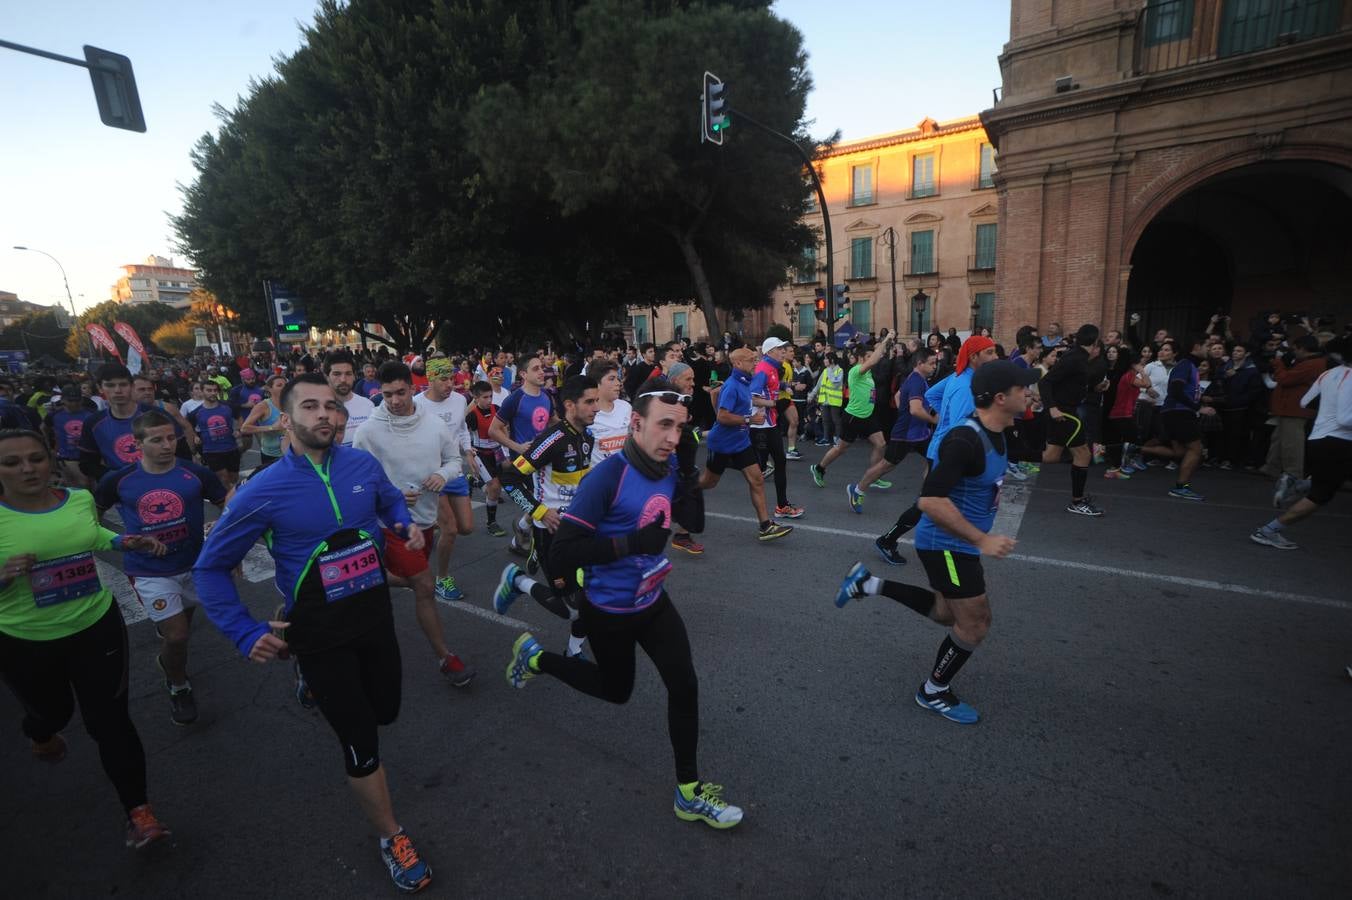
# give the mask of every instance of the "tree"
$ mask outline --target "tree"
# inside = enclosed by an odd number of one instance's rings
[[[30,361],[45,355],[68,361],[73,359],[65,350],[69,330],[60,326],[55,313],[49,310],[32,311],[0,331],[0,346],[9,349],[28,350]]]
[[[106,327],[121,351],[122,357],[126,358],[126,342],[113,330],[114,322],[122,321],[132,326],[144,342],[164,323],[178,320],[183,313],[163,303],[121,303],[115,300],[109,300],[87,309],[80,313],[65,342],[65,354],[73,359],[87,352],[90,345],[86,332],[86,326],[91,323],[99,323]],[[102,352],[95,348],[94,356],[100,356]]]
[[[160,326],[151,334],[150,339],[155,346],[168,355],[180,357],[192,356],[196,346],[195,333],[195,325],[185,319],[174,322],[168,322]]]

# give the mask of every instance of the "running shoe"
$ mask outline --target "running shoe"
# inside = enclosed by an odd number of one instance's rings
[[[463,591],[459,589],[453,576],[446,576],[436,580],[434,591],[437,599],[446,602],[453,602],[462,600],[464,597]]]
[[[1026,474],[1031,475],[1038,474],[1040,471],[1040,465],[1027,461],[1022,461],[1017,464]]]
[[[802,459],[801,453],[795,448],[788,448],[785,452],[786,460],[796,461]]]
[[[1105,471],[1104,478],[1112,480],[1119,479],[1128,481],[1131,477],[1130,473],[1121,468],[1110,468]]]
[[[477,673],[473,668],[469,666],[455,653],[448,653],[439,665],[439,672],[448,679],[453,687],[467,687],[474,679]]]
[[[518,542],[516,535],[513,535],[508,544],[508,552],[521,557],[525,558],[530,555],[530,551],[528,547],[522,547]]]
[[[406,893],[415,893],[426,887],[431,881],[432,873],[430,867],[421,860],[410,838],[401,830],[390,839],[388,847],[382,843],[380,851],[382,860],[386,865],[392,880],[399,890]]]
[[[1011,462],[1007,464],[1006,477],[1018,481],[1026,481],[1029,476],[1023,470],[1018,463]]]
[[[1100,465],[1106,461],[1105,451],[1102,445],[1096,444],[1093,447],[1091,459],[1093,464]]]
[[[979,714],[974,708],[958,699],[950,689],[937,694],[928,694],[923,684],[914,697],[918,706],[935,712],[952,722],[960,724],[975,724],[979,719]]]
[[[32,754],[35,759],[42,762],[51,763],[61,762],[67,755],[67,744],[64,738],[59,734],[54,734],[45,742],[31,741]]]
[[[485,530],[492,536],[500,538],[507,535],[506,531],[497,521],[492,521],[487,523]]]
[[[1217,468],[1223,471],[1229,471],[1234,468],[1233,464],[1227,460],[1223,460],[1219,462]]]
[[[671,542],[671,546],[693,556],[701,556],[704,552],[704,546],[693,539],[690,533],[674,536]]]
[[[820,447],[827,447],[831,446],[831,442],[824,438],[820,438],[814,441],[814,445]]]
[[[1088,496],[1080,500],[1074,500],[1066,507],[1067,511],[1075,514],[1093,517],[1098,517],[1103,515],[1103,510],[1092,503]]]
[[[506,676],[509,684],[516,688],[523,688],[527,682],[538,674],[530,668],[530,661],[534,656],[542,651],[542,647],[529,632],[521,634],[513,644],[512,657],[506,669]]]
[[[882,490],[887,490],[894,486],[892,482],[881,478],[874,481],[870,486],[871,489]]]
[[[1130,442],[1124,442],[1122,446],[1122,459],[1124,464],[1132,458],[1136,449],[1136,445]]]
[[[772,477],[775,471],[775,466],[773,460],[767,460],[767,461],[762,469],[763,478],[768,479]]]
[[[798,507],[791,504],[781,506],[776,506],[775,513],[775,517],[794,519],[802,517],[805,511],[804,507]]]
[[[169,692],[171,711],[171,721],[176,725],[183,726],[190,725],[196,722],[198,718],[198,709],[193,694],[192,688],[188,686],[175,690],[171,688]]]
[[[866,596],[863,587],[864,582],[870,578],[871,574],[862,562],[856,562],[842,582],[834,601],[837,608],[844,608],[852,599],[856,600]]]
[[[1288,539],[1282,533],[1269,530],[1267,526],[1261,526],[1250,534],[1250,538],[1253,542],[1281,550],[1293,550],[1298,549],[1298,545]]]
[[[1285,503],[1290,490],[1292,479],[1288,474],[1282,473],[1279,477],[1276,484],[1273,495],[1272,504],[1274,508],[1281,508]]]
[[[1132,458],[1130,465],[1133,474],[1147,471],[1149,467],[1142,459],[1139,455]]]
[[[874,545],[878,552],[887,563],[894,566],[900,566],[905,565],[907,561],[898,551],[897,546],[888,546],[881,536],[874,540]]]
[[[1172,460],[1165,465],[1166,470],[1172,471],[1176,471],[1178,468],[1178,463]]]
[[[295,696],[299,705],[306,710],[312,710],[316,708],[317,700],[308,685],[300,669],[299,660],[295,660],[293,664],[295,679]]]
[[[494,610],[500,614],[505,614],[515,600],[521,593],[515,586],[515,579],[523,573],[521,568],[513,563],[506,566],[501,575],[500,581],[494,596]]]
[[[1193,501],[1201,501],[1206,500],[1204,496],[1192,489],[1190,485],[1177,485],[1169,490],[1168,494],[1173,497]]]
[[[129,813],[126,829],[126,846],[136,849],[140,849],[153,842],[168,836],[171,832],[156,819],[148,803],[133,808]]]
[[[687,787],[678,785],[675,792],[674,809],[676,816],[685,821],[702,821],[716,829],[726,829],[736,826],[743,819],[743,812],[741,808],[729,804],[721,798],[723,786],[699,781]]]
[[[810,464],[809,471],[817,487],[824,487],[825,483],[825,470],[816,464]]]
[[[771,522],[758,530],[758,540],[762,542],[769,542],[786,536],[794,530],[791,526],[786,526],[775,522]]]
[[[864,494],[860,492],[856,483],[850,483],[846,485],[847,499],[851,509],[855,514],[863,514]]]

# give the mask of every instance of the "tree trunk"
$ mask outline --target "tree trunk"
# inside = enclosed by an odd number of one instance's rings
[[[716,309],[706,274],[700,257],[689,234],[679,234],[677,240],[685,263],[693,281],[705,320],[707,337],[711,341],[716,340],[721,333]]]

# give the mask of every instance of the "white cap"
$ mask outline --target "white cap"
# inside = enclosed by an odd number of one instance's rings
[[[767,354],[771,351],[781,347],[788,346],[788,342],[776,337],[768,337],[763,342],[760,349],[762,354]]]

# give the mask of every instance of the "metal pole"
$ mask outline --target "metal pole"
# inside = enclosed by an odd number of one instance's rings
[[[772,129],[738,110],[728,106],[727,114],[737,117],[758,130],[788,143],[798,152],[812,179],[822,216],[827,261],[826,268],[828,284],[826,290],[826,323],[828,347],[834,345],[834,263],[833,242],[829,216],[823,189],[812,159],[796,140]]]
[[[64,267],[57,258],[44,251],[20,245],[14,245],[13,249],[23,251],[36,252],[47,257],[57,264],[63,278],[63,282],[72,314],[72,325],[77,331],[77,347],[85,342],[81,338],[83,332],[78,323],[78,318]],[[92,346],[90,346],[89,358],[92,359]]]
[[[899,325],[895,271],[897,234],[894,227],[890,226],[882,233],[889,238],[888,242],[890,262],[893,324],[893,335],[899,334]]]

